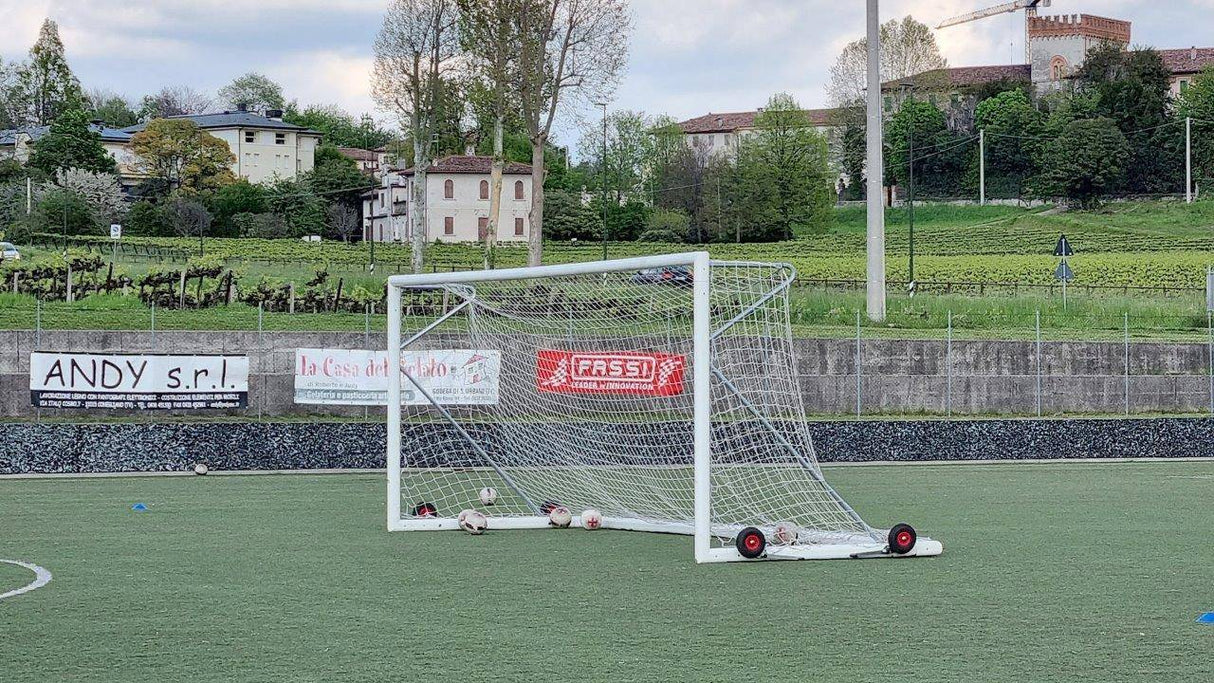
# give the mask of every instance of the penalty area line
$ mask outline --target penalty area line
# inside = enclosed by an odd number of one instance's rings
[[[25,586],[0,594],[0,600],[13,597],[35,590],[48,584],[53,578],[51,572],[40,566],[30,563],[20,561],[0,559],[0,563],[8,564],[18,566],[32,571],[35,575],[35,580]]]

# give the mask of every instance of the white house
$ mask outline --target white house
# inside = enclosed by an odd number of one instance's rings
[[[467,242],[484,241],[490,213],[490,185],[492,157],[459,154],[438,159],[426,174],[426,241]],[[379,241],[409,242],[410,213],[415,209],[412,203],[412,193],[415,181],[414,169],[387,169],[377,189],[364,196],[364,238]],[[531,166],[511,161],[505,165],[497,237],[499,242],[525,242],[529,234],[529,216],[531,201]]]
[[[269,110],[263,115],[239,109],[220,113],[178,116],[169,118],[190,120],[202,130],[226,142],[237,159],[231,168],[236,175],[255,183],[273,180],[277,178],[294,178],[313,169],[315,149],[320,145],[322,133],[284,122],[280,110]],[[132,135],[144,129],[147,124],[140,124],[122,130]]]
[[[34,144],[49,132],[50,126],[36,126],[0,131],[0,158],[12,158],[22,163],[26,163],[33,151]],[[118,164],[120,173],[124,176],[135,173],[131,167],[133,159],[129,149],[131,134],[123,130],[106,127],[100,120],[89,123],[89,128],[100,135],[102,145]]]
[[[754,111],[727,113],[712,113],[684,121],[679,124],[688,145],[694,149],[704,150],[708,156],[724,154],[732,158],[737,154],[739,141],[756,130],[755,122],[762,109]],[[808,126],[829,137],[832,131],[838,124],[839,109],[812,109],[804,110]]]

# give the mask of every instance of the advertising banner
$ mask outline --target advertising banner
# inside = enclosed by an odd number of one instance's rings
[[[685,356],[656,353],[624,352],[584,352],[549,350],[542,350],[538,352],[537,369],[537,387],[541,392],[564,393],[672,396],[683,393]]]
[[[295,367],[295,400],[296,404],[387,406],[387,351],[316,349],[297,349]],[[415,379],[442,405],[496,405],[499,398],[500,350],[428,350],[402,353],[402,371]],[[425,405],[429,402],[408,379],[402,376],[402,405]]]
[[[217,355],[174,355],[47,353],[35,352],[30,357],[30,382],[31,404],[37,408],[81,409],[176,410],[203,409],[237,409],[247,407],[249,363],[247,356]]]

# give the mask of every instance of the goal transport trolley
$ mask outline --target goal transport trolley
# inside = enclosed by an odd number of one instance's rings
[[[461,513],[480,511],[489,530],[547,528],[554,507],[572,510],[572,526],[582,526],[581,512],[596,509],[602,528],[692,535],[697,563],[755,559],[833,559],[940,555],[943,546],[902,523],[888,530],[871,527],[824,479],[805,420],[789,322],[789,291],[796,274],[790,265],[713,261],[703,252],[597,262],[485,271],[398,275],[388,279],[387,526],[394,531],[459,530]]]

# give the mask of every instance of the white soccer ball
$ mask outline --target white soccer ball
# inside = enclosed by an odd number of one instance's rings
[[[549,515],[549,521],[552,526],[559,528],[566,528],[570,526],[572,519],[571,511],[567,507],[561,506],[557,506],[550,511]]]
[[[485,487],[480,490],[479,494],[479,498],[482,504],[488,506],[494,505],[498,496],[496,489],[491,487]]]
[[[457,519],[458,524],[461,529],[472,535],[479,535],[484,533],[487,528],[487,517],[479,511],[469,509],[461,512]]]
[[[588,530],[596,530],[600,528],[602,523],[602,516],[600,512],[594,509],[586,509],[581,515],[581,523],[583,527]]]
[[[194,465],[193,470],[196,475],[205,475],[210,471],[207,465],[203,463],[198,463]]]
[[[773,543],[779,545],[788,545],[796,543],[798,536],[798,530],[796,526],[789,522],[781,522],[776,525],[774,531],[772,538]]]

